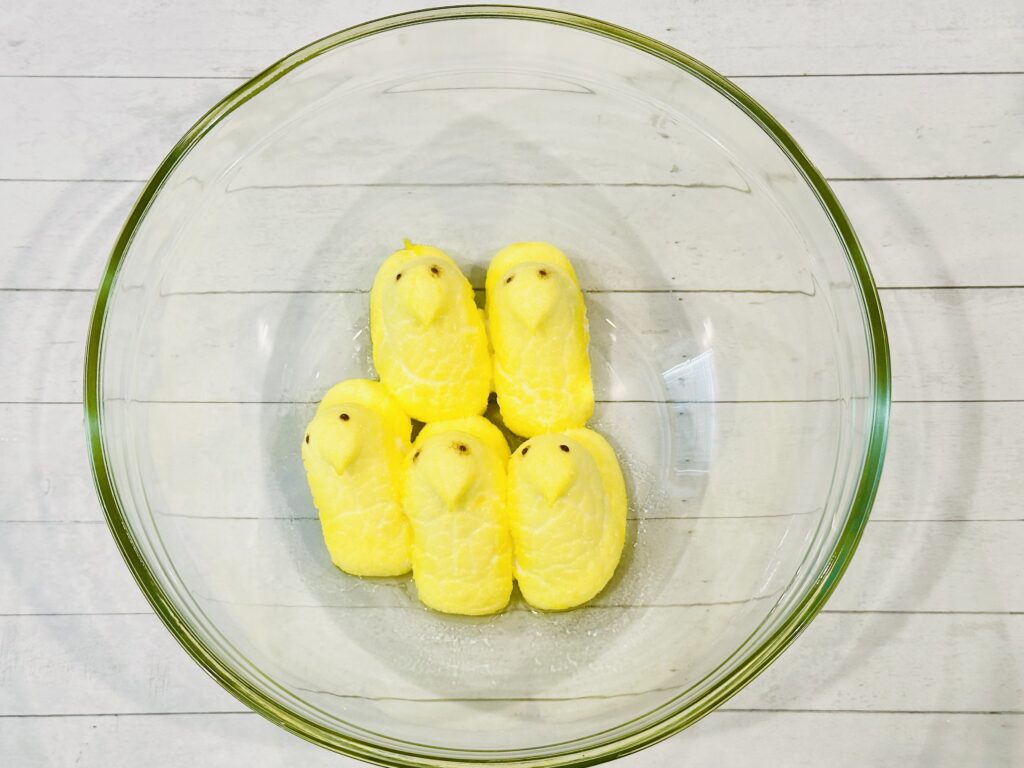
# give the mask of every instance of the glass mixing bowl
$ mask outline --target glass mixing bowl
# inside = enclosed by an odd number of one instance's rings
[[[394,766],[506,763],[553,766],[590,764],[628,753],[678,731],[720,705],[769,664],[815,616],[849,562],[869,513],[884,450],[889,396],[887,344],[879,303],[863,254],[831,190],[785,131],[749,96],[699,62],[654,40],[606,23],[550,10],[476,6],[417,12],[373,22],[322,39],[280,61],[220,102],[175,146],[140,197],[116,245],[98,297],[88,348],[86,404],[96,482],[114,536],[141,587],[173,635],[215,679],[253,709],[307,739],[355,757]],[[410,579],[357,579],[331,567],[305,483],[298,446],[319,396],[338,379],[371,376],[367,292],[377,266],[405,237],[441,246],[479,288],[491,254],[512,241],[550,240],[571,255],[586,293],[597,408],[592,422],[617,448],[627,479],[631,507],[626,552],[613,582],[587,606],[565,613],[534,613],[517,596],[503,614],[479,619],[438,615],[419,605]]]

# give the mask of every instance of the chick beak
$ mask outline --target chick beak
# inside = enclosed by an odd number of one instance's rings
[[[360,451],[360,443],[357,430],[349,429],[343,430],[334,430],[332,434],[320,440],[320,452],[323,457],[331,466],[337,474],[341,475],[348,469],[357,457]]]
[[[446,291],[445,281],[425,267],[410,270],[403,281],[398,284],[398,291],[400,300],[407,310],[424,326],[429,326],[435,321],[445,303]]]
[[[547,269],[522,269],[512,281],[504,284],[509,296],[509,301],[512,311],[522,324],[532,331],[536,331],[544,321],[548,318],[558,301],[559,287],[553,275]]]
[[[549,504],[553,503],[567,492],[575,481],[577,474],[575,462],[571,458],[560,453],[552,453],[548,455],[542,455],[537,451],[525,459],[526,469],[530,480]]]
[[[457,447],[436,448],[430,452],[432,456],[426,462],[427,477],[431,486],[449,509],[455,508],[465,497],[477,474],[476,462],[470,456],[459,452]]]

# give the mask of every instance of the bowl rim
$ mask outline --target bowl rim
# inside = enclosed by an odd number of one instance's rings
[[[142,190],[118,236],[97,293],[86,346],[84,392],[87,441],[94,482],[108,526],[131,573],[157,615],[175,639],[210,676],[252,710],[306,740],[350,757],[398,768],[418,768],[478,764],[533,766],[585,766],[616,759],[665,739],[698,721],[741,690],[784,651],[823,607],[849,565],[866,525],[881,476],[887,438],[891,395],[890,359],[886,328],[878,293],[863,251],[850,222],[826,180],[786,130],[760,104],[724,76],[689,55],[648,36],[611,23],[578,14],[535,7],[503,5],[456,5],[406,12],[362,23],[323,37],[282,58],[224,97],[194,124],[173,147]],[[656,708],[669,713],[624,735],[610,737],[578,749],[568,742],[542,756],[514,756],[515,751],[450,750],[451,755],[439,756],[437,746],[428,754],[386,747],[327,729],[287,708],[238,676],[198,637],[158,584],[138,545],[120,505],[104,449],[100,373],[107,308],[120,267],[147,211],[180,160],[225,116],[298,66],[328,51],[366,37],[414,25],[472,18],[532,21],[562,26],[609,38],[669,62],[695,76],[727,98],[763,129],[793,164],[821,204],[849,258],[865,313],[872,364],[872,414],[863,463],[842,533],[808,592],[773,633],[749,653],[746,659],[692,705],[672,707],[672,699]]]

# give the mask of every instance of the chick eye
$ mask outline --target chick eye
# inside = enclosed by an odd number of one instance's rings
[[[436,265],[432,265],[430,268],[430,272],[435,276],[441,275],[440,274],[440,268]]]
[[[565,445],[566,444],[561,444],[559,447],[561,451],[568,453],[570,450],[569,446]]]
[[[544,278],[548,276],[548,271],[545,269],[539,269],[538,273],[540,277]]]
[[[530,448],[529,446],[526,446],[522,448],[521,455],[525,456],[528,452]]]
[[[510,275],[504,280],[505,284],[508,284],[512,282],[514,278],[514,275]]]
[[[466,454],[470,451],[464,443],[459,443],[455,446],[459,453]]]
[[[309,434],[306,434],[305,437],[305,443],[308,444],[310,443],[310,438]]]
[[[402,275],[401,271],[400,273],[397,273],[395,277],[396,282],[402,279]]]
[[[349,414],[345,413],[341,413],[338,418],[342,421],[348,421],[351,419],[350,418]]]
[[[420,450],[416,450],[418,451],[415,451],[412,457],[412,461],[415,463],[419,457],[420,455]]]

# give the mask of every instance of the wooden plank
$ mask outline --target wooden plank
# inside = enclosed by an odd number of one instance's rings
[[[142,183],[57,183],[0,181],[0,210],[5,211],[5,232],[0,244],[0,262],[8,267],[0,269],[0,288],[94,290],[98,286],[109,255],[119,230],[142,187]]]
[[[1011,126],[1024,120],[1024,75],[1013,74],[980,78],[969,76],[944,76],[913,78],[854,78],[849,81],[817,78],[738,81],[789,129],[819,169],[829,177],[878,178],[979,175],[1019,175],[1024,173],[1024,143],[1014,136]],[[945,109],[951,97],[967,111]],[[965,155],[957,148],[974,144],[979,150]],[[821,105],[819,109],[810,108],[815,102]]]
[[[18,121],[5,127],[5,141],[0,149],[0,177],[36,179],[147,179],[171,147],[205,111],[239,84],[233,80],[98,80],[17,78],[0,80],[0,101],[10,113],[21,116]]]
[[[884,471],[872,521],[1021,520],[1016,471],[1022,461],[1018,437],[1024,430],[1024,404],[1015,402],[978,403],[895,403]],[[780,451],[819,451],[815,442],[802,442],[799,429],[781,440],[779,415],[801,407],[797,404],[728,404],[679,406],[669,444],[649,437],[662,432],[662,406],[650,404],[601,404],[594,425],[612,438],[621,454],[630,456],[631,496],[642,504],[655,504],[654,488],[662,488],[666,498],[658,514],[690,516],[697,513],[666,502],[719,496],[720,502],[704,504],[704,512],[746,516],[780,513],[767,510],[755,489],[767,487],[769,476],[778,473],[781,462],[750,462],[748,453],[754,444],[763,448],[769,436]],[[272,434],[301,430],[308,407],[266,404],[152,405],[182,426],[155,443],[152,450],[183,511],[225,516],[271,516],[284,509],[298,515],[308,502],[301,478],[260,485],[259,502],[242,500],[221,481],[225,477],[260,474],[278,476],[288,460],[291,443],[283,439],[275,450]],[[15,502],[0,508],[0,520],[34,520],[44,522],[101,521],[102,514],[94,493],[84,444],[81,405],[0,405],[0,484]],[[659,470],[655,451],[666,450],[683,459],[701,459],[706,414],[731,410],[737,415],[715,421],[715,486],[708,487],[702,466],[690,473]],[[228,453],[218,450],[209,430],[234,434],[236,449]],[[919,475],[921,466],[930,468],[927,482]]]
[[[893,405],[884,471],[876,502],[872,512],[872,520],[1024,520],[1019,498],[1019,470],[1024,462],[1024,448],[1019,437],[1024,433],[1024,403],[1016,402],[972,403],[897,403]]]
[[[24,768],[44,768],[77,762],[79,768],[96,768],[113,765],[145,765],[151,768],[179,768],[187,763],[222,766],[279,766],[298,764],[312,768],[358,768],[366,764],[341,757],[297,738],[254,714],[86,717],[0,718],[0,740],[9,754],[18,756],[18,765]]]
[[[4,357],[0,368],[0,402],[81,402],[85,342],[94,298],[91,293],[46,292],[0,292],[0,348]]]
[[[332,567],[324,550],[317,520],[176,519],[158,521],[161,534],[177,554],[182,578],[203,606],[266,606],[363,608],[376,605],[420,611],[408,579],[361,580],[341,574]],[[1017,554],[1024,545],[1020,521],[968,522],[877,522],[870,524],[853,564],[828,608],[837,610],[1024,612],[1024,596],[1016,587],[1024,576]],[[811,520],[709,518],[653,520],[630,526],[629,545],[614,583],[593,602],[598,607],[718,603],[770,598],[784,587],[804,550],[785,538],[802,538]],[[9,578],[0,585],[0,613],[119,613],[147,610],[147,605],[131,579],[103,523],[5,523],[2,528]],[[985,553],[985,568],[978,568],[979,553]],[[722,569],[725,559],[736,562],[732,569]]]
[[[1013,0],[992,0],[975,7],[948,0],[891,4],[880,0],[858,4],[856,11],[838,1],[796,6],[777,0],[751,5],[740,0],[680,5],[670,0],[657,0],[630,7],[610,0],[550,0],[549,7],[575,11],[635,28],[688,52],[729,74],[772,74],[960,71],[1003,71],[1024,68],[1021,9]],[[6,41],[0,61],[0,74],[152,75],[173,76],[250,75],[299,46],[341,28],[377,17],[418,7],[412,0],[358,0],[341,5],[324,2],[307,4],[300,15],[269,4],[258,13],[239,13],[235,6],[188,0],[171,5],[145,4],[131,6],[112,20],[98,12],[99,4],[48,0],[9,13],[2,26]]]
[[[834,182],[833,187],[850,218],[866,253],[876,282],[880,287],[925,286],[991,286],[1024,284],[1024,263],[1007,228],[1024,201],[1024,179],[899,181],[879,182]]]
[[[149,606],[124,563],[105,524],[101,521],[71,523],[4,523],[1,529],[7,576],[0,584],[0,614],[57,613],[118,613],[149,612]]]
[[[617,451],[626,476],[633,518],[775,517],[813,513],[827,493],[831,469],[837,452],[836,439],[841,410],[833,403],[733,403],[711,404],[599,403],[590,425],[609,438]],[[144,469],[155,468],[160,481],[162,505],[175,514],[199,518],[290,519],[313,516],[305,479],[295,446],[315,408],[312,404],[164,404],[139,405],[134,412],[144,433],[137,444]],[[236,446],[225,453],[224,445]]]
[[[784,400],[834,398],[837,392],[829,307],[820,299],[802,294],[698,294],[592,293],[586,298],[591,332],[590,352],[595,391],[601,400]],[[370,370],[367,294],[194,294],[165,296],[150,311],[146,332],[174,329],[164,335],[165,344],[142,338],[133,396],[143,400],[317,401],[329,382],[366,375]],[[266,376],[254,376],[253,361],[262,361]],[[1013,308],[1024,310],[1021,296]]]
[[[1020,711],[1024,696],[1024,662],[1016,651],[1024,637],[1024,616],[873,614],[822,614],[796,642],[774,674],[735,701],[734,707],[827,710],[884,710],[986,712]],[[810,669],[820,670],[818,674],[807,674]]]
[[[71,522],[101,520],[100,504],[95,496],[86,452],[83,410],[80,404],[54,405],[24,404],[8,405],[0,405],[0,488],[4,489],[5,504],[0,509],[0,520],[62,521]]]
[[[1023,75],[850,78],[829,79],[811,78],[739,80],[792,130],[819,168],[829,177],[899,177],[979,175],[1019,175],[1024,173],[1024,151],[1016,135],[1022,116]],[[238,81],[183,80],[0,78],[0,100],[23,118],[8,126],[9,139],[0,147],[0,177],[38,179],[146,179],[185,128]],[[666,123],[659,128],[680,141],[665,142],[652,127],[649,139],[662,143],[635,149],[647,153],[643,163],[624,177],[619,168],[602,166],[606,145],[583,136],[559,149],[564,155],[557,164],[543,153],[544,137],[524,134],[515,145],[499,134],[475,133],[473,142],[463,131],[447,138],[458,156],[470,152],[502,158],[488,176],[479,167],[462,179],[450,168],[445,181],[532,182],[576,181],[608,183],[643,182],[674,183],[682,181],[726,183],[718,176],[702,178],[703,166],[684,152],[692,138],[682,127]],[[417,146],[412,121],[393,121],[381,126],[365,126],[365,135],[344,134],[345,147],[337,148],[348,159],[343,170],[327,166],[314,175],[287,177],[288,166],[277,166],[277,183],[437,182],[437,170],[411,161],[395,176],[379,165],[394,147]],[[470,109],[458,92],[396,93],[396,109],[418,110],[427,115],[430,109]],[[475,109],[513,110],[522,108],[507,92],[474,91]],[[535,92],[530,100],[578,114],[580,101],[568,104],[564,94]],[[360,142],[372,150],[353,158],[344,148]],[[677,149],[686,175],[671,170]],[[586,177],[565,175],[565,164]],[[955,102],[962,108],[950,113],[946,104]],[[656,164],[648,162],[652,157],[666,160]]]
[[[1011,289],[953,290],[887,291],[882,296],[893,365],[893,398],[907,400],[982,400],[1021,399],[1024,395],[1020,373],[1024,366],[1024,352],[1017,345],[1005,343],[1005,329],[1017,327],[1024,309],[1024,291]]]
[[[596,607],[697,605],[769,600],[785,587],[804,552],[800,544],[813,520],[782,518],[710,519],[650,519],[628,526],[627,546],[615,578],[593,603]],[[361,608],[383,605],[420,612],[408,577],[395,580],[359,580],[339,574],[327,559],[318,520],[240,520],[182,518],[159,521],[161,537],[190,558],[180,566],[181,576],[203,604],[218,603],[233,606],[333,606]],[[33,530],[21,525],[8,533],[24,535],[23,552],[40,545],[40,536],[55,538],[57,532]],[[736,563],[731,569],[723,569],[722,562],[729,558]],[[1001,564],[1005,573],[1016,573],[1015,566]],[[30,605],[36,598],[29,594],[19,602]]]
[[[214,256],[180,288],[232,290],[365,289],[373,274],[355,274],[337,254],[341,249],[384,253],[395,246],[394,238],[407,231],[421,241],[439,243],[461,260],[483,261],[504,244],[534,233],[569,249],[594,265],[582,276],[587,286],[614,285],[624,288],[661,288],[667,285],[688,290],[748,288],[788,289],[796,276],[768,258],[749,259],[751,246],[764,255],[764,238],[751,227],[733,228],[734,250],[725,249],[721,229],[714,234],[719,253],[697,248],[713,223],[694,202],[723,195],[728,191],[615,187],[594,190],[555,187],[453,188],[370,190],[345,189],[254,190],[234,196],[248,199],[248,212],[262,210],[253,199],[265,198],[269,215],[241,218],[235,227],[231,215],[241,216],[242,206],[219,210],[230,236],[203,250]],[[948,181],[837,182],[834,187],[855,226],[879,286],[1024,285],[1024,267],[1004,229],[1024,198],[1024,179]],[[0,270],[0,288],[94,289],[99,283],[113,240],[142,184],[0,182],[0,207],[8,213],[9,227],[0,250],[18,269]],[[375,232],[331,234],[343,211],[371,203],[375,202]],[[283,260],[263,246],[285,222],[311,255],[307,258]],[[475,219],[472,234],[452,226],[447,210],[470,212],[501,195],[503,216],[492,220]],[[246,270],[232,269],[231,253],[245,253]],[[645,253],[657,267],[635,269],[637,253]],[[732,269],[724,257],[731,252],[738,258]],[[670,260],[682,248],[686,254]]]
[[[359,609],[382,607],[421,612],[409,579],[362,580],[339,573],[329,561],[316,520],[183,519],[159,520],[160,537],[175,553],[179,574],[200,604],[217,611],[219,605]],[[764,599],[780,591],[790,576],[781,563],[793,568],[802,552],[784,541],[792,521],[775,519],[710,520],[654,520],[630,526],[628,547],[616,579],[594,602],[594,606],[662,606],[737,602]],[[104,524],[6,523],[3,528],[9,570],[15,577],[0,584],[0,614],[51,613],[123,613],[148,609],[118,555]],[[721,563],[729,546],[738,566],[722,570]],[[95,564],[83,572],[82,560]],[[771,558],[779,549],[779,563]]]
[[[616,761],[617,768],[675,768],[683,761],[726,768],[749,768],[753,747],[765,764],[827,764],[836,768],[893,768],[925,762],[933,768],[961,768],[965,765],[1007,766],[1006,757],[1024,752],[1024,735],[1017,715],[960,715],[917,713],[889,714],[878,713],[758,712],[718,711],[683,733],[642,752]],[[75,760],[78,768],[106,768],[111,765],[146,765],[150,768],[178,768],[186,764],[229,766],[281,766],[299,764],[313,768],[354,768],[364,765],[306,743],[252,713],[215,715],[161,715],[153,716],[0,718],[0,742],[8,746],[24,768],[46,768]]]
[[[1024,566],[1020,563],[1018,554],[1024,542],[1024,532],[1019,520],[991,522],[918,522],[914,523],[878,522],[870,523],[851,566],[827,607],[831,610],[945,611],[1024,612],[1024,596],[1018,586],[1024,578]],[[983,552],[985,567],[978,567]]]
[[[695,365],[683,384],[666,386],[676,399],[766,399],[832,396],[825,360],[816,368],[801,366],[792,378],[775,362],[779,346],[767,339],[781,327],[790,332],[789,343],[816,344],[814,336],[828,329],[808,327],[800,304],[810,299],[797,295],[696,294],[683,296],[607,293],[590,296],[596,380],[603,399],[654,399],[662,396],[661,372],[701,350],[694,331],[679,324],[721,318],[714,344],[716,368],[735,378],[715,382],[713,394]],[[177,323],[175,337],[165,346],[143,352],[167,362],[174,353],[194,362],[206,354],[208,385],[202,385],[187,366],[169,367],[138,390],[150,399],[315,400],[327,382],[368,372],[368,349],[355,344],[348,359],[341,359],[321,343],[347,327],[340,309],[346,302],[357,325],[353,334],[364,324],[366,295],[307,295],[176,296],[165,299],[163,321]],[[1024,291],[1011,289],[886,291],[883,300],[893,357],[893,397],[898,400],[1024,399],[1022,351],[1002,342],[1001,329],[1018,326],[1024,316]],[[92,295],[54,292],[5,293],[0,304],[0,341],[10,352],[0,371],[0,401],[78,401],[81,389],[83,342],[93,301]],[[242,361],[268,355],[268,348],[253,319],[267,323],[269,338],[301,338],[320,342],[319,351],[290,347],[287,352],[304,358],[305,379],[279,366],[267,381],[253,380],[241,367]],[[604,315],[614,320],[630,317],[614,345],[596,321]],[[761,377],[750,360],[751,353],[763,356]],[[629,379],[613,379],[613,369]],[[673,309],[678,300],[685,311]]]
[[[62,616],[0,617],[0,634],[6,652],[2,658],[5,695],[0,701],[1,715],[98,713],[96,712],[239,711],[241,704],[212,681],[186,655],[154,615],[121,616]]]
[[[589,296],[595,380],[601,399],[677,399],[793,399],[834,396],[827,342],[817,338],[829,329],[809,324],[815,305],[809,297],[794,295],[701,294],[680,296],[624,293]],[[164,367],[140,364],[139,396],[150,399],[247,400],[316,400],[327,382],[368,373],[369,348],[356,341],[343,358],[324,341],[365,329],[366,295],[279,295],[173,296],[163,300],[161,322],[174,324],[175,332],[164,345],[143,350],[141,359]],[[886,291],[883,300],[893,357],[893,392],[895,400],[1022,399],[1024,352],[1003,343],[1000,330],[1018,325],[1024,316],[1024,291],[1013,289]],[[7,364],[0,368],[0,401],[75,401],[80,398],[83,341],[93,300],[88,293],[5,293],[0,304],[0,339],[9,350]],[[712,359],[695,357],[703,352],[696,330],[707,319],[715,328],[713,368],[716,378],[703,377]],[[267,380],[253,379],[247,361],[285,354],[270,366]],[[820,352],[819,357],[789,359],[789,367],[780,364],[778,353],[795,345]],[[682,377],[664,380],[661,373],[686,360],[694,361]],[[275,346],[272,339],[303,338],[303,345]],[[620,324],[617,331],[600,321],[604,317]],[[206,366],[202,380],[196,377],[196,365]],[[303,360],[301,377],[292,357]],[[771,338],[784,332],[785,344]]]
[[[941,712],[1016,712],[1024,695],[1022,661],[1015,651],[1024,641],[1024,616],[864,614],[823,614],[772,669],[725,708],[730,709],[782,709]],[[224,711],[239,711],[240,705],[206,677],[179,649],[155,616],[34,616],[30,617],[0,617],[0,627],[6,651],[2,661],[6,695],[0,702],[0,715],[17,715]],[[970,637],[974,651],[964,653],[963,637]]]
[[[450,187],[245,189],[208,204],[176,250],[177,269],[166,277],[166,291],[366,290],[383,256],[395,249],[402,235],[443,246],[479,284],[491,255],[508,243],[531,236],[560,244],[574,261],[584,287],[644,290],[814,290],[805,245],[793,231],[780,231],[775,225],[777,211],[768,197],[738,197],[733,189],[638,188],[524,187]],[[1002,227],[1024,199],[1024,180],[855,182],[836,185],[849,207],[880,286],[1021,285],[1024,281],[1021,260],[1012,258]],[[723,220],[719,212],[734,205],[736,217]],[[288,254],[270,244],[288,241]],[[978,210],[978,216],[962,217],[963,209]],[[371,210],[373,226],[364,225]]]
[[[621,768],[676,768],[682,760],[697,765],[712,765],[723,768],[749,768],[754,753],[758,762],[767,765],[828,765],[837,768],[897,768],[909,765],[925,765],[937,768],[959,768],[965,765],[1007,765],[1006,758],[1024,751],[1024,742],[1019,715],[971,715],[908,713],[796,712],[745,712],[720,710],[684,733],[643,752],[621,759]]]
[[[357,614],[303,614],[286,618],[281,609],[233,611],[235,621],[257,621],[258,630],[247,637],[232,637],[251,664],[278,667],[304,701],[363,727],[379,727],[382,718],[405,720],[409,736],[450,743],[478,744],[479,734],[468,726],[487,727],[496,747],[521,741],[523,734],[493,731],[517,717],[508,709],[522,710],[523,720],[538,727],[528,738],[544,744],[567,734],[557,726],[560,718],[578,734],[612,724],[622,713],[622,703],[603,694],[622,691],[636,713],[665,699],[665,691],[635,691],[638,678],[660,688],[668,678],[695,674],[713,664],[720,651],[710,630],[723,629],[706,608],[660,610],[630,617],[588,611],[542,616],[517,611],[495,618],[457,620],[422,611],[417,613],[361,611]],[[198,711],[219,699],[210,692],[198,693],[186,674],[175,675],[169,658],[154,658],[150,669],[137,669],[137,663],[160,649],[147,638],[134,638],[136,631],[165,636],[153,616],[107,616],[81,636],[69,623],[59,624],[56,617],[0,618],[5,648],[28,665],[49,651],[41,670],[5,672],[5,689],[11,697],[0,704],[0,714],[43,714],[92,713],[111,703],[121,712],[144,712],[158,702],[163,712]],[[91,705],[83,693],[25,695],[63,668],[67,688],[77,687],[81,666],[88,676],[112,655],[108,636],[96,637],[97,632],[121,631],[121,638],[132,638],[131,649],[116,648],[129,658],[91,685]],[[151,690],[144,676],[108,696],[101,693],[104,679],[127,680],[127,673],[174,675],[174,690]],[[76,660],[52,645],[85,640],[89,645]],[[61,632],[62,638],[33,637],[32,625],[39,620],[51,622],[42,631]],[[490,706],[464,699],[526,698],[535,695],[537,701],[494,701]],[[691,655],[681,664],[678,647],[682,637],[694,646]],[[564,654],[566,636],[574,636],[574,653]],[[184,666],[190,664],[179,651],[173,658]],[[637,654],[641,642],[656,652]],[[87,616],[63,618],[81,624]],[[22,642],[37,641],[31,649],[22,648]],[[495,656],[515,662],[494,664]]]
[[[655,290],[814,290],[807,244],[794,229],[779,225],[777,204],[766,195],[741,194],[731,188],[528,186],[477,186],[241,188],[205,204],[174,245],[175,267],[167,272],[162,290],[167,293],[222,291],[367,291],[382,260],[401,245],[401,237],[435,244],[447,251],[480,289],[491,257],[508,243],[537,238],[561,245],[572,260],[584,289]]]

